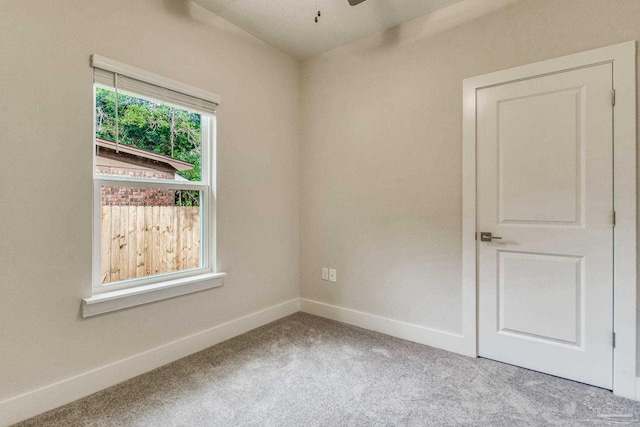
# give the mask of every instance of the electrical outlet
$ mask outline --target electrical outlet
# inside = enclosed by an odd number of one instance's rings
[[[329,269],[329,281],[332,282],[337,282],[337,273],[336,269]]]
[[[322,269],[322,280],[327,281],[329,279],[329,275],[328,268],[324,267]]]

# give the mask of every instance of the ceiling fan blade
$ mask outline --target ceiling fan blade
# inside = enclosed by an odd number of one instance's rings
[[[366,0],[348,0],[350,5],[353,6],[355,6],[365,1]]]

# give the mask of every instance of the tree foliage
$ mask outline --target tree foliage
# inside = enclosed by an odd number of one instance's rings
[[[177,171],[179,175],[190,181],[199,181],[201,177],[201,115],[181,109],[118,93],[118,113],[117,122],[119,143],[132,146],[175,158],[193,164],[193,169],[185,171]],[[96,137],[111,141],[116,141],[116,128],[115,91],[101,88],[96,88]],[[200,199],[199,191],[189,190],[176,190],[176,206],[198,206]]]
[[[118,98],[118,133],[120,143],[151,151],[191,163],[195,166],[191,170],[178,172],[179,175],[191,181],[199,181],[201,176],[201,123],[199,114],[166,105],[119,93]],[[115,108],[115,92],[111,90],[96,87],[96,137],[115,142],[116,119]]]

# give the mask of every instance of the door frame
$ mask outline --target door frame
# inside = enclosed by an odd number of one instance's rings
[[[462,331],[464,353],[473,357],[478,357],[477,323],[478,319],[478,301],[476,221],[476,92],[480,89],[605,63],[613,64],[613,86],[615,90],[615,104],[613,116],[614,208],[616,215],[616,224],[614,228],[614,293],[613,297],[614,327],[616,342],[613,354],[613,393],[631,399],[640,399],[640,386],[636,396],[636,351],[637,329],[636,323],[637,309],[636,292],[637,286],[636,179],[636,41],[630,41],[610,46],[465,79],[463,83],[463,146],[462,261]]]

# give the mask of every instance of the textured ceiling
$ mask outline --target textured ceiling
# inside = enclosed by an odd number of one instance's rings
[[[201,5],[275,47],[298,59],[303,60],[347,43],[384,30],[460,1],[461,0],[368,0],[356,6],[350,6],[347,0],[317,0],[321,15],[318,24],[314,22],[316,10],[316,0],[195,0]]]

